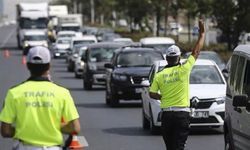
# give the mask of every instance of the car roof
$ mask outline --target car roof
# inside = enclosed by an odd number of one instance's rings
[[[175,43],[174,39],[167,37],[148,37],[140,39],[140,43],[145,44],[175,44]]]
[[[58,34],[75,34],[77,32],[73,31],[59,31]]]
[[[89,35],[86,35],[78,37],[74,37],[73,36],[72,41],[76,41],[87,40],[92,40],[97,41],[96,37],[94,36]]]
[[[234,49],[234,53],[242,53],[248,55],[250,58],[250,45],[249,44],[245,44],[243,45],[239,45]]]
[[[124,46],[124,44],[112,42],[101,42],[97,43],[93,43],[88,46],[90,48],[105,47],[117,47],[118,48]]]
[[[26,30],[24,33],[24,35],[46,35],[46,32],[45,31],[37,30]]]
[[[215,65],[216,67],[216,65],[213,61],[205,59],[197,59],[195,63],[195,65]],[[165,60],[158,60],[154,62],[154,64],[159,66],[163,66],[167,65],[167,61]],[[181,59],[181,61],[182,63],[186,61],[186,59]]]

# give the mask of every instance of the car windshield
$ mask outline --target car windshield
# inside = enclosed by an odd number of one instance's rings
[[[79,32],[80,31],[80,27],[78,26],[72,27],[74,26],[65,26],[60,28],[62,29],[60,30],[65,31],[74,31]]]
[[[135,51],[133,52],[125,52],[120,54],[117,59],[117,66],[120,67],[150,67],[153,63],[153,62],[157,60],[161,60],[163,59],[161,54],[157,52],[141,51]]]
[[[190,77],[190,84],[223,84],[223,81],[221,75],[219,74],[219,70],[213,65],[195,65],[192,70]]]
[[[74,40],[73,45],[75,45],[86,44],[84,45],[94,43],[96,41],[90,40],[78,40],[80,41],[75,41]]]
[[[92,62],[104,62],[111,61],[112,56],[113,58],[113,52],[118,48],[116,47],[102,47],[98,48],[91,48],[90,51],[90,55],[89,55],[91,63]]]
[[[75,36],[75,34],[59,34],[58,37],[69,37],[70,38]]]
[[[46,36],[42,35],[28,35],[30,36],[26,36],[24,37],[26,41],[45,41],[46,40]]]
[[[70,44],[70,40],[62,39],[60,41],[59,39],[57,43],[60,44]]]
[[[34,20],[27,18],[22,18],[22,21],[20,23],[20,27],[23,29],[46,29],[47,27],[47,18],[41,18]]]
[[[160,50],[164,55],[166,52],[166,51],[169,47],[173,45],[174,44],[148,44],[143,46],[148,47],[154,48]]]

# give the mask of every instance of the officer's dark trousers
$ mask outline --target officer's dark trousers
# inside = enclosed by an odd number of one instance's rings
[[[190,127],[189,128],[190,121],[190,117],[189,112],[179,111],[181,112],[168,111],[164,111],[162,115],[162,124],[161,128],[164,141],[166,145],[167,150],[184,150],[187,138],[189,133]]]

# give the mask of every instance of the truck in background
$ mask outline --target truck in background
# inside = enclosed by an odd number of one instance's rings
[[[49,8],[49,16],[50,20],[48,26],[48,36],[50,40],[50,41],[54,42],[56,37],[56,32],[58,29],[58,18],[61,16],[68,15],[68,7],[65,5],[50,5]]]
[[[27,30],[33,30],[35,29],[43,31],[47,34],[47,30],[49,18],[48,9],[49,9],[48,4],[49,3],[43,2],[39,3],[20,3],[16,5],[16,11],[17,17],[16,15],[17,23],[17,35],[16,33],[18,46],[19,48],[23,48],[25,47],[24,42],[24,34],[26,31]]]
[[[60,31],[74,31],[78,34],[81,34],[82,36],[81,29],[83,24],[82,19],[82,15],[80,14],[69,14],[67,15],[59,16],[58,19],[58,28],[57,32]]]

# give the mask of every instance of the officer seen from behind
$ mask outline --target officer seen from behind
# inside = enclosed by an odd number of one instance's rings
[[[75,106],[72,98],[68,90],[52,82],[49,77],[49,73],[51,57],[48,49],[44,47],[38,46],[30,49],[27,55],[27,66],[31,76],[25,81],[9,89],[7,93],[2,111],[0,112],[1,130],[2,137],[14,138],[15,142],[13,148],[15,150],[62,150],[61,146],[63,143],[63,138],[62,133],[70,134],[73,132],[79,133],[80,131],[79,115]],[[60,123],[62,118],[65,120],[65,124]]]
[[[150,87],[150,98],[157,99],[161,100],[161,106],[160,106],[163,111],[162,113],[161,124],[163,138],[166,145],[167,150],[184,150],[186,141],[189,133],[190,117],[190,110],[189,87],[189,79],[192,68],[195,62],[198,57],[200,50],[203,47],[205,35],[205,29],[203,21],[199,20],[199,37],[194,48],[193,49],[191,54],[188,58],[184,64],[180,64],[180,57],[181,53],[179,47],[174,45],[168,48],[166,56],[166,59],[168,63],[163,70],[156,74]]]

